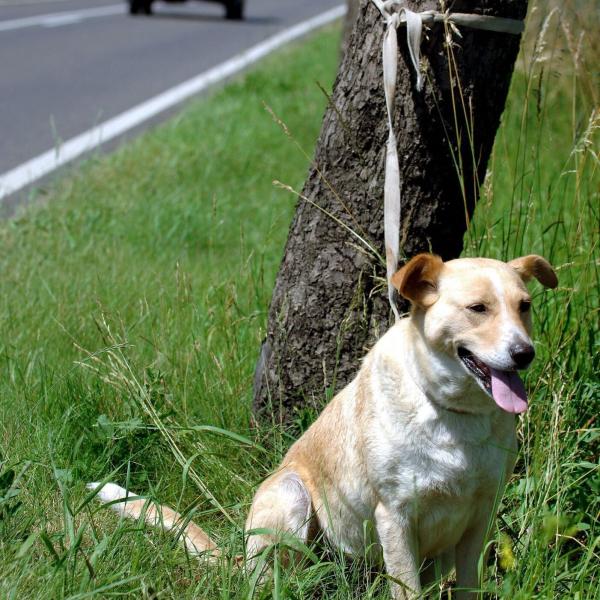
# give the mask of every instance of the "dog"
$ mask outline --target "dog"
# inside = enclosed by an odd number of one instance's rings
[[[392,282],[400,294],[411,302],[410,314],[393,325],[366,355],[355,379],[333,398],[310,428],[291,446],[279,468],[262,483],[254,497],[246,523],[247,540],[246,553],[250,568],[262,550],[291,533],[306,544],[320,534],[347,553],[382,555],[395,600],[418,597],[433,568],[421,569],[427,559],[437,560],[443,571],[456,567],[457,598],[469,598],[479,588],[478,563],[505,484],[513,470],[517,449],[514,416],[527,410],[527,394],[517,371],[527,368],[536,354],[531,339],[531,299],[525,284],[533,277],[549,289],[559,284],[552,266],[541,256],[529,255],[507,262],[483,258],[465,258],[444,262],[433,254],[419,254],[394,274]],[[189,551],[215,558],[220,555],[216,545],[201,528],[167,507],[148,504],[144,499],[128,499],[126,490],[114,484],[88,484],[119,513],[134,518],[142,516],[151,524],[178,530]],[[373,523],[371,536],[364,523]]]

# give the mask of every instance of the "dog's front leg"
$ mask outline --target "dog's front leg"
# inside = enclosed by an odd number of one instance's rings
[[[484,515],[477,520],[463,535],[456,547],[455,551],[457,586],[458,588],[456,596],[457,600],[473,600],[479,596],[479,588],[480,586],[478,568],[479,561],[484,545],[489,526],[489,522],[491,511],[487,514],[483,511]],[[493,508],[494,503],[490,502]]]
[[[382,546],[386,570],[389,576],[398,581],[391,584],[392,594],[395,600],[409,600],[418,596],[421,590],[417,552],[417,542],[416,533],[410,519],[405,519],[389,510],[381,503],[376,507],[375,514],[376,528],[380,542]]]

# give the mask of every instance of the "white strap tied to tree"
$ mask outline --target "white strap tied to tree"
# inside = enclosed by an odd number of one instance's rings
[[[393,129],[394,103],[397,73],[398,51],[396,30],[402,24],[406,25],[408,46],[411,62],[416,75],[416,90],[421,91],[424,84],[420,68],[420,48],[423,24],[432,24],[438,22],[445,22],[458,34],[457,25],[497,32],[520,34],[524,28],[524,23],[520,20],[474,14],[441,12],[429,10],[418,13],[410,10],[406,5],[406,0],[372,0],[386,21],[387,28],[384,36],[382,54],[384,87],[389,129],[386,153],[384,197],[384,229],[386,260],[386,270],[389,301],[397,321],[399,314],[394,299],[394,289],[391,279],[398,266],[401,213],[400,176],[396,137]]]

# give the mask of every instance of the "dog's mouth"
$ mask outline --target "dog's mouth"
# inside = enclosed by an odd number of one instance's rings
[[[484,362],[480,360],[472,353],[464,347],[459,347],[457,352],[460,359],[467,369],[475,378],[484,390],[491,396],[492,394],[491,376],[490,369]]]
[[[527,395],[522,381],[516,371],[505,371],[493,368],[482,361],[466,348],[461,346],[457,350],[458,356],[467,371],[471,374],[486,393],[491,396],[499,407],[510,413],[522,413],[528,409]]]

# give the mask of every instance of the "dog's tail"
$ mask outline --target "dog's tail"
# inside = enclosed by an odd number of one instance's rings
[[[110,503],[110,508],[123,516],[134,519],[138,519],[143,516],[146,522],[153,526],[171,531],[175,531],[187,548],[189,552],[195,555],[201,555],[211,562],[215,562],[221,555],[220,550],[207,534],[193,522],[188,520],[171,508],[153,503],[149,500],[137,497],[133,492],[113,483],[104,483],[94,482],[87,484],[88,489],[97,491],[97,496],[103,503]]]

